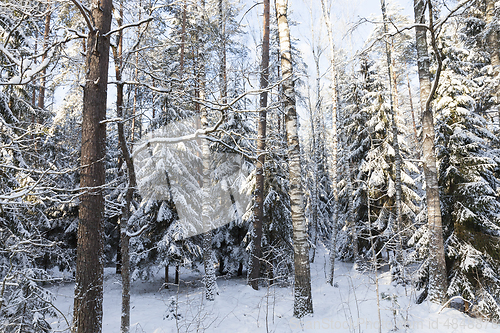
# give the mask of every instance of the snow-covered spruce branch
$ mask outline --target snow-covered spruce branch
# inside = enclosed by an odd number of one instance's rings
[[[219,139],[210,136],[206,136],[205,139],[212,142],[217,143],[218,143],[238,154],[240,154],[250,160],[254,160],[254,162],[257,158],[257,156],[250,155],[250,153],[245,152],[241,146],[237,144],[235,140],[233,138],[233,142],[238,146],[236,147],[231,146]]]
[[[33,81],[38,75],[46,70],[49,65],[54,53],[53,49],[74,39],[80,38],[80,36],[75,35],[71,35],[66,37],[62,40],[56,42],[46,49],[42,54],[29,57],[28,60],[32,60],[44,54],[50,54],[40,63],[33,69],[29,69],[33,62],[29,61],[29,66],[23,65],[24,59],[19,59],[2,45],[0,45],[0,52],[8,58],[13,64],[19,68],[19,75],[16,75],[9,79],[9,81],[4,82],[0,82],[0,86],[17,85],[25,85]]]
[[[191,141],[198,139],[204,139],[211,140],[207,135],[216,131],[225,120],[225,116],[223,114],[214,126],[203,129],[197,129],[194,133],[182,136],[169,138],[164,137],[160,138],[151,138],[137,146],[132,155],[132,158],[136,158],[137,154],[147,148],[149,144],[155,143],[174,144],[182,142]],[[248,95],[259,94],[264,91],[272,89],[275,86],[281,83],[279,80],[276,84],[265,89],[261,89],[244,92],[235,98],[230,102],[226,104],[218,104],[204,100],[200,99],[193,99],[194,101],[203,105],[210,108],[215,105],[219,105],[219,108],[215,110],[222,112],[223,113],[229,109],[235,104],[242,99]]]
[[[13,32],[17,30],[19,27],[24,21],[26,19],[30,16],[26,14],[24,14],[16,25],[11,29],[10,30],[5,40],[3,47],[6,48],[9,42]]]
[[[42,174],[42,176],[31,186],[27,188],[21,190],[11,195],[0,195],[0,200],[5,200],[10,201],[8,200],[13,200],[29,195],[30,191],[31,193],[35,187],[40,183],[43,178],[43,176],[46,174]]]
[[[163,93],[170,93],[172,89],[168,88],[165,88],[153,86],[149,84],[143,82],[133,81],[109,81],[108,84],[119,84],[130,85],[141,86],[149,89],[156,92]]]

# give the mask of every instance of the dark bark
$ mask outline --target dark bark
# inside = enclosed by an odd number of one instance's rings
[[[260,93],[260,105],[257,135],[257,148],[258,156],[256,166],[256,181],[253,228],[254,232],[253,239],[253,249],[249,281],[253,289],[258,290],[258,282],[260,275],[260,262],[262,254],[261,246],[262,232],[264,193],[264,170],[266,143],[267,110],[268,94],[265,90]],[[263,17],[264,25],[262,47],[261,71],[260,86],[262,90],[268,88],[269,66],[269,33],[270,5],[269,0],[264,0],[264,13]]]
[[[98,333],[102,331],[103,269],[103,231],[104,207],[103,186],[105,182],[105,170],[104,165],[106,138],[106,125],[102,122],[106,116],[107,87],[110,39],[104,35],[110,30],[111,20],[112,0],[92,0],[91,7],[91,20],[96,26],[88,32],[86,62],[86,80],[84,88],[82,124],[82,136],[80,185],[82,192],[80,198],[76,274],[76,281],[74,305],[74,319],[75,332],[82,333]]]

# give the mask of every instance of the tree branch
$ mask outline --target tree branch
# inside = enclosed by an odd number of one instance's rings
[[[90,11],[82,5],[80,4],[78,0],[69,0],[78,8],[86,23],[90,31],[93,31],[94,29],[94,28],[90,20],[90,19],[89,15]]]

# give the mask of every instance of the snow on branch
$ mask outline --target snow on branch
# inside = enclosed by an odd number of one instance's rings
[[[124,25],[121,26],[116,29],[112,30],[102,36],[107,37],[115,33],[123,30],[127,28],[139,26],[145,23],[147,23],[153,20],[152,16],[147,18],[140,21]]]

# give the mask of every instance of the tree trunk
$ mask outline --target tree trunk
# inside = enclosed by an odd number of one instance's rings
[[[137,136],[136,132],[136,127],[137,118],[136,120],[137,108],[137,101],[138,89],[138,85],[134,85],[134,92],[132,112],[132,120],[130,138],[130,140],[133,144]],[[137,52],[135,55],[135,68],[134,79],[137,83],[138,79],[138,60],[139,56]],[[139,22],[141,20],[142,12],[141,10],[142,6],[142,0],[139,0],[138,13],[138,18]],[[137,38],[141,37],[140,36],[139,28],[138,27],[137,34]]]
[[[127,169],[128,181],[124,204],[120,221],[120,243],[121,265],[122,289],[121,333],[127,333],[130,331],[130,265],[129,242],[130,238],[127,233],[128,222],[130,215],[130,208],[136,183],[135,169],[127,144],[124,129],[124,123],[121,121],[117,123],[118,140],[121,151],[122,157],[126,164]],[[117,48],[113,48],[113,52],[117,85],[117,118],[123,118],[124,114],[123,110],[124,88],[122,81],[123,59],[122,60],[123,40],[123,32],[119,31],[117,35]],[[123,0],[120,0],[120,15],[117,19],[117,25],[122,27],[123,21]]]
[[[337,74],[335,67],[334,43],[332,26],[330,18],[330,14],[325,5],[325,0],[321,0],[322,10],[327,28],[329,43],[331,61],[330,68],[332,80],[331,84],[332,110],[332,145],[331,149],[332,153],[332,178],[333,209],[332,226],[332,232],[330,242],[330,255],[329,259],[330,267],[329,274],[327,280],[328,283],[333,286],[335,258],[337,254],[336,250],[336,246],[338,230],[338,190],[337,186],[338,170],[337,158],[338,152],[337,118],[338,107]]]
[[[348,170],[347,184],[348,190],[348,222],[350,226],[353,245],[353,260],[355,264],[359,262],[359,257],[358,236],[357,229],[354,214],[354,190],[352,182],[352,176],[353,172],[352,171],[353,167],[352,166],[352,162],[349,161]]]
[[[426,33],[427,30],[423,27],[416,27],[416,41],[418,65],[418,70],[420,86],[420,96],[422,111],[423,141],[422,145],[424,174],[426,183],[426,190],[428,222],[430,245],[429,249],[430,253],[429,259],[430,263],[429,272],[429,294],[431,301],[439,303],[444,301],[446,294],[447,284],[446,267],[444,249],[442,224],[439,195],[437,169],[434,141],[435,136],[431,103],[432,98],[429,65],[428,47]],[[414,0],[415,23],[425,24],[425,4],[424,0]],[[437,87],[437,80],[433,83]],[[432,21],[430,25],[432,31]],[[432,16],[432,10],[429,15]]]
[[[106,116],[106,106],[110,39],[105,34],[110,31],[111,21],[112,0],[92,0],[90,16],[95,27],[88,32],[86,62],[86,79],[84,88],[82,125],[81,174],[80,186],[83,192],[80,197],[76,273],[76,281],[74,305],[74,323],[75,331],[79,333],[98,333],[102,331],[103,271],[103,234],[104,200],[102,187],[105,183],[105,174],[104,163],[106,143],[106,125],[102,123]]]
[[[291,54],[290,32],[287,17],[287,0],[277,0],[276,5],[280,47],[281,63],[283,79],[283,90],[285,117],[287,136],[288,155],[290,190],[289,189],[293,230],[294,263],[295,271],[294,298],[294,316],[300,318],[308,314],[313,313],[309,258],[309,248],[307,240],[306,223],[303,204],[303,190],[301,179],[300,147],[298,133],[298,120],[296,110],[295,93],[293,77],[293,68]]]
[[[44,52],[42,56],[42,63],[46,59],[47,55],[50,30],[50,24],[52,12],[51,9],[51,5],[50,1],[47,5],[47,12],[45,18],[44,37],[43,50]],[[41,74],[39,95],[38,98],[38,107],[42,109],[46,106],[44,104],[45,99],[46,73],[46,68],[44,68]]]
[[[395,91],[395,78],[391,50],[391,48],[388,42],[385,42],[386,54],[389,79],[390,108],[393,139],[393,146],[395,153],[395,179],[396,197],[395,201],[396,217],[397,224],[395,230],[397,234],[390,237],[395,236],[396,242],[396,253],[395,262],[391,270],[393,276],[397,279],[403,278],[402,250],[401,232],[403,225],[402,218],[401,203],[402,199],[401,168],[402,161],[400,153],[398,137],[398,129],[396,121],[396,114],[393,100],[396,100]],[[384,24],[384,33],[388,35],[386,5],[385,0],[381,0],[381,8]]]
[[[182,82],[182,80],[184,69],[184,63],[185,45],[186,25],[186,13],[187,9],[186,6],[186,2],[185,0],[183,2],[182,9],[182,13],[181,34],[181,44],[180,65],[180,76]]]
[[[223,104],[227,103],[227,81],[226,58],[226,43],[225,28],[224,15],[223,0],[219,0],[218,8],[219,12],[219,25],[220,43],[219,47],[220,51],[220,72],[219,70],[220,92],[221,101]]]
[[[166,264],[164,270],[164,280],[165,288],[168,289],[169,287],[168,288],[169,280],[169,264]]]
[[[218,293],[218,288],[216,278],[213,252],[212,245],[212,234],[210,216],[209,190],[211,186],[210,174],[210,148],[207,139],[202,139],[202,161],[203,165],[202,170],[203,177],[202,189],[203,193],[202,216],[202,224],[206,231],[203,236],[203,256],[205,275],[203,278],[206,293],[205,298],[210,301],[213,301]],[[204,33],[205,15],[205,0],[201,0],[200,17],[203,18],[199,24],[198,29],[198,57],[199,69],[198,78],[199,100],[204,101],[206,97],[205,88],[205,79],[206,79],[204,59],[205,46],[201,37]],[[208,128],[208,112],[206,107],[203,103],[199,103],[200,117],[200,124],[203,129]]]
[[[415,119],[415,115],[413,103],[412,94],[409,76],[408,73],[408,71],[406,71],[407,73],[407,78],[408,90],[410,106],[412,119],[413,131],[414,136],[414,140],[415,150],[418,145],[418,137],[417,132]],[[419,155],[417,150],[417,158],[419,158]]]
[[[267,109],[268,95],[267,91],[262,91],[260,95],[260,106],[257,136],[257,150],[258,156],[256,164],[256,179],[255,198],[253,228],[254,232],[253,239],[252,257],[249,278],[249,282],[253,289],[257,290],[260,274],[260,262],[262,255],[261,246],[264,198],[264,170],[266,143]],[[260,88],[265,90],[268,86],[269,68],[269,38],[270,4],[269,0],[264,0],[263,32],[261,68]]]
[[[500,72],[500,53],[499,32],[495,27],[494,31],[491,31],[488,36],[488,46],[491,59],[491,65],[493,68],[493,72],[496,77]],[[495,19],[494,10],[495,12],[495,0],[486,0],[486,24],[492,24]],[[494,91],[495,102],[497,105],[497,111],[499,126],[500,124],[500,85],[496,84]]]

